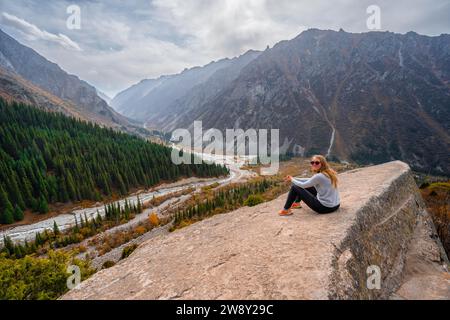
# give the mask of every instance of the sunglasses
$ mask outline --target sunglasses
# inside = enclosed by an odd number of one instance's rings
[[[311,161],[310,164],[313,165],[319,165],[320,163],[320,161]]]

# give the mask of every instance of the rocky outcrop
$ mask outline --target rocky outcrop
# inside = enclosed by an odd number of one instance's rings
[[[428,216],[408,166],[399,160],[383,164],[359,169],[340,174],[341,207],[337,212],[326,215],[319,215],[307,208],[296,210],[294,215],[286,217],[277,216],[277,212],[282,206],[286,195],[254,207],[244,207],[232,212],[215,216],[164,236],[154,238],[144,243],[130,256],[113,267],[99,272],[66,294],[62,299],[379,299],[392,297],[409,299],[407,288],[396,295],[405,283],[405,270],[413,250],[416,258],[420,256],[412,245],[412,240],[423,239],[428,249],[434,252],[434,259],[421,261],[436,271],[435,275],[442,277],[444,286],[439,296],[447,294],[450,287],[447,275],[442,266],[446,258],[437,238],[429,238],[435,234],[431,227],[423,228]],[[376,267],[380,272],[380,289],[372,281]],[[414,274],[410,273],[407,280],[414,285]]]

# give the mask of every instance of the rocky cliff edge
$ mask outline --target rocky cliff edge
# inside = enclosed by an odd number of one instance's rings
[[[283,205],[286,195],[254,207],[244,207],[229,213],[217,215],[167,235],[161,235],[140,245],[133,254],[113,267],[102,270],[66,294],[62,299],[385,299],[389,298],[402,299],[450,299],[450,278],[446,268],[448,262],[407,163],[392,161],[384,164],[352,170],[339,175],[341,206],[337,212],[326,215],[319,215],[305,207],[295,211],[294,215],[285,217],[278,216],[277,212]]]

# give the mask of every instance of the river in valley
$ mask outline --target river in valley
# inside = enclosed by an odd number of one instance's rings
[[[196,192],[202,187],[217,183],[224,185],[245,180],[257,174],[241,168],[249,157],[224,156],[209,154],[203,154],[195,152],[197,155],[202,156],[204,160],[208,160],[217,163],[226,165],[230,169],[230,174],[224,178],[219,178],[201,179],[193,178],[183,179],[174,183],[166,184],[153,188],[139,192],[139,199],[143,202],[150,200],[154,197],[162,196],[191,188],[195,188]],[[79,217],[85,215],[89,220],[95,217],[98,212],[101,216],[105,216],[104,207],[104,203],[98,203],[92,207],[74,210],[72,212],[61,214],[57,216],[31,224],[12,227],[6,230],[0,231],[0,238],[3,239],[3,236],[8,236],[14,243],[35,240],[35,233],[44,231],[45,229],[52,230],[55,221],[58,226],[59,230],[63,231],[75,225],[75,216],[79,222]],[[126,223],[123,227],[133,225],[148,217],[147,210],[142,213],[137,215],[131,220]],[[131,205],[137,202],[137,194],[134,194],[115,202],[124,207],[126,198]]]

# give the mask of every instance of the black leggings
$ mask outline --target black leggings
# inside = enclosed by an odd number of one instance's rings
[[[329,213],[333,212],[338,209],[340,205],[333,207],[327,207],[322,204],[317,198],[317,191],[314,187],[306,188],[302,188],[296,185],[292,185],[290,190],[285,204],[284,209],[287,210],[291,207],[294,202],[300,202],[302,199],[310,208],[318,213]]]

